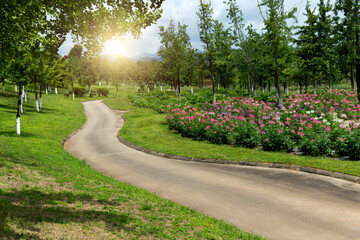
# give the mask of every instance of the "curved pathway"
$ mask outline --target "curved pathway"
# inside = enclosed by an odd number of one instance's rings
[[[86,161],[92,167],[119,180],[138,186],[163,197],[198,210],[206,214],[229,222],[248,232],[254,232],[270,239],[297,239],[356,240],[360,240],[360,185],[341,180],[328,177],[280,169],[270,169],[266,168],[191,162],[163,158],[143,153],[128,147],[119,142],[117,138],[117,133],[124,123],[121,117],[122,111],[112,110],[100,101],[84,102],[85,111],[88,122],[84,128],[65,142],[65,149],[75,156]]]

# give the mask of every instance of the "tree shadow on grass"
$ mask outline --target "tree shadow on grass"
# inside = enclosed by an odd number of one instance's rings
[[[106,206],[121,206],[121,202],[116,201],[100,200],[95,199],[87,194],[77,194],[70,192],[63,192],[45,193],[34,189],[18,191],[4,192],[0,187],[0,239],[15,239],[19,238],[36,239],[41,239],[37,233],[41,231],[41,223],[57,223],[59,224],[92,222],[96,223],[101,221],[105,223],[106,230],[109,232],[118,232],[123,231],[128,232],[133,231],[133,228],[126,225],[134,218],[130,214],[127,209],[121,209],[120,211],[106,210]],[[13,229],[14,223],[16,223],[16,227],[21,229]],[[86,203],[86,207],[82,206]],[[48,238],[52,236],[45,236]]]

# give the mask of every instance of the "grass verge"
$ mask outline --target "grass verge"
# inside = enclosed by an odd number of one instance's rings
[[[183,137],[175,132],[168,129],[165,118],[161,115],[152,110],[134,107],[131,104],[124,96],[121,100],[117,101],[111,99],[105,100],[112,108],[119,109],[130,109],[131,111],[125,114],[126,119],[126,123],[120,131],[121,137],[134,144],[151,150],[176,155],[201,158],[256,162],[277,163],[310,167],[357,176],[360,176],[360,161],[355,161],[338,160],[328,158],[318,157],[302,156],[279,152],[268,152],[260,150],[242,148],[223,145],[217,145],[204,141],[198,141]]]
[[[188,208],[163,199],[136,187],[123,183],[99,173],[66,152],[63,148],[61,143],[65,136],[82,126],[85,121],[81,101],[91,98],[85,98],[73,100],[60,95],[54,95],[44,96],[42,111],[38,114],[35,110],[33,96],[28,95],[28,103],[24,104],[25,113],[21,116],[22,136],[17,136],[15,130],[15,119],[17,100],[17,95],[7,92],[0,91],[0,239],[147,239],[261,239],[263,238],[246,233],[229,224],[206,216]],[[120,108],[131,107],[126,106],[117,99],[109,99],[109,104],[116,104]],[[144,111],[142,117],[152,112]]]

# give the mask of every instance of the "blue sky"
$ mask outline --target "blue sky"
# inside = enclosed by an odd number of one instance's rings
[[[188,25],[188,33],[191,39],[192,46],[197,49],[201,49],[202,45],[199,38],[198,28],[197,24],[198,20],[196,13],[198,8],[199,0],[165,0],[162,6],[163,12],[162,16],[158,21],[158,23],[145,29],[139,39],[134,39],[128,35],[121,47],[122,55],[131,57],[146,53],[156,53],[160,45],[158,34],[159,32],[159,26],[168,26],[171,19],[182,24]],[[244,17],[244,23],[247,25],[251,23],[259,32],[263,27],[263,21],[260,15],[256,0],[237,0],[239,8],[243,11]],[[290,10],[293,6],[298,8],[297,16],[299,21],[298,24],[302,24],[306,18],[303,15],[306,4],[306,0],[285,0],[285,10]],[[222,2],[225,0],[212,0],[212,4],[214,9],[214,18],[226,23],[228,22],[226,17],[227,13],[226,8],[228,7]],[[74,43],[72,41],[70,36],[59,50],[60,55],[66,55],[70,50]],[[310,0],[312,7],[316,6],[319,0]],[[296,24],[291,20],[289,24]],[[334,0],[329,1],[333,4]]]

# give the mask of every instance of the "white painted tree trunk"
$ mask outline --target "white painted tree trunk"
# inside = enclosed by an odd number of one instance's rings
[[[3,84],[3,91],[5,91],[5,86]]]
[[[99,86],[101,86],[101,81],[99,81]]]
[[[39,112],[39,107],[38,100],[35,101],[36,107],[36,111]]]
[[[23,113],[23,98],[21,98],[21,102],[20,109],[21,113]]]
[[[117,91],[117,98],[119,98],[119,93]]]
[[[218,90],[220,90],[220,83],[218,83]]]
[[[161,92],[163,89],[161,85],[160,88]]]
[[[193,95],[193,86],[191,86],[191,92]]]
[[[55,87],[55,94],[58,94],[57,87]]]
[[[40,97],[40,109],[42,109],[42,97]]]
[[[69,90],[67,88],[67,94],[69,94]]]
[[[138,91],[138,87],[136,87],[137,93]]]
[[[148,92],[149,94],[150,91],[149,86],[148,88],[147,86]]]
[[[16,125],[17,135],[20,135],[21,134],[20,127],[20,118],[19,116],[16,120]]]
[[[72,93],[73,101],[75,98],[74,92]]]
[[[46,95],[48,95],[48,89],[46,87]]]
[[[52,89],[49,85],[49,93],[50,91],[51,93]]]
[[[27,94],[25,90],[24,95],[24,99],[26,103],[27,101]]]
[[[154,88],[156,88],[156,84],[154,84]]]
[[[15,85],[15,92],[17,92],[17,85]]]

